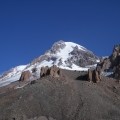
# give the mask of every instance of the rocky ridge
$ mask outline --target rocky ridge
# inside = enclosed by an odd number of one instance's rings
[[[120,45],[115,45],[113,49],[113,51],[111,55],[107,58],[104,59],[99,62],[101,63],[98,63],[96,69],[92,70],[91,68],[88,72],[88,80],[90,81],[97,82],[101,81],[101,76],[106,76],[110,77],[109,76],[114,78],[118,80],[120,80]]]

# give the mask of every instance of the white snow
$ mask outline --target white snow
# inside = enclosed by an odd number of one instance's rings
[[[0,82],[0,87],[8,85],[13,82],[18,81],[21,75],[21,73],[18,74],[12,77],[5,79],[1,81]]]
[[[113,74],[112,70],[111,72],[102,72],[102,75],[105,76],[109,76]]]
[[[66,44],[65,48],[60,50],[60,52],[59,52],[55,55],[60,56],[63,60],[67,60],[65,59],[69,58],[69,53],[72,52],[74,47],[78,46],[79,49],[85,51],[86,51],[86,47],[85,49],[84,47],[74,43],[70,42],[65,42],[65,46]]]
[[[18,81],[21,75],[21,72],[25,69],[27,65],[20,65],[22,66],[18,66],[16,67],[11,69],[9,73],[8,71],[8,74],[4,77],[0,79],[0,87],[5,86],[13,82]]]
[[[101,62],[99,61],[101,60],[96,60],[97,63]]]
[[[60,66],[60,68],[68,70],[72,70],[83,71],[87,71],[89,69],[87,68],[80,67],[74,64],[70,67],[72,68],[68,67]]]
[[[88,50],[84,47],[75,43],[71,42],[65,42],[66,46],[73,47],[79,46],[78,47],[78,48],[84,51]]]
[[[7,74],[4,78],[0,79],[0,81],[1,81],[5,79],[9,78],[17,74],[20,74],[22,70],[23,71],[26,67],[26,65],[20,65],[22,66],[18,66],[14,68],[13,67],[10,71],[9,70]]]

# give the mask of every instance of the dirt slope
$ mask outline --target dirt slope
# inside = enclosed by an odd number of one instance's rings
[[[116,82],[112,79],[110,79],[103,77],[101,82],[97,83],[93,83],[89,82],[84,79],[81,79],[84,77],[78,77],[81,75],[86,74],[82,72],[73,71],[75,72],[70,71],[66,71],[64,70],[65,77],[60,78],[56,78],[56,79],[49,76],[36,81],[36,83],[27,85],[26,87],[19,89],[9,91],[5,92],[6,93],[1,92],[0,97],[0,120],[120,120],[120,84]]]

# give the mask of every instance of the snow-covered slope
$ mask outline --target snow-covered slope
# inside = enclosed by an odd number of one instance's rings
[[[18,66],[14,68],[13,68],[8,71],[2,74],[4,75],[1,75],[0,80],[0,87],[3,86],[10,84],[11,82],[15,82],[15,81],[19,80],[20,77],[22,72],[26,67],[28,65],[21,65],[19,66]]]
[[[45,66],[49,66],[49,67],[53,65],[57,65],[59,67],[63,69],[74,70],[84,71],[88,70],[88,67],[85,66],[88,66],[95,65],[99,60],[97,56],[95,56],[92,52],[88,50],[84,47],[75,43],[71,42],[68,42],[61,41],[54,43],[51,49],[47,51],[44,55],[42,55],[39,57],[35,59],[29,64],[15,67],[8,71],[3,74],[0,78],[0,86],[4,86],[10,84],[12,82],[19,80],[20,77],[22,72],[28,70],[30,70],[33,75],[32,70],[35,68],[37,69],[36,73],[34,73],[34,76],[36,76],[36,78],[39,78],[40,70],[41,67]],[[33,79],[35,79],[34,77]]]

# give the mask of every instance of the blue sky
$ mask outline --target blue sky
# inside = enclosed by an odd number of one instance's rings
[[[17,66],[15,65],[25,64],[29,62],[36,57],[40,55],[50,48],[52,44],[56,41],[61,40],[68,41],[72,41],[82,45],[89,49],[99,56],[105,56],[110,54],[112,50],[114,44],[120,43],[120,0],[0,0],[0,57],[0,73],[7,70],[12,67]]]

